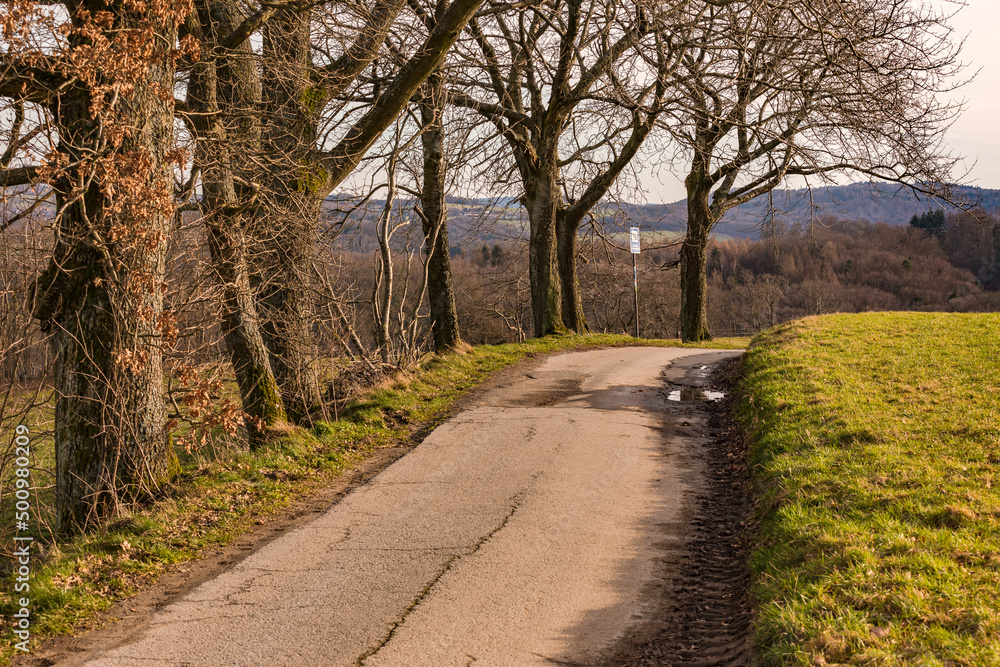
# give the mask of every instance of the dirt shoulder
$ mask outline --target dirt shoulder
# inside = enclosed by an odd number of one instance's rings
[[[662,585],[649,591],[660,610],[654,620],[633,628],[603,665],[607,667],[649,667],[665,665],[685,665],[738,667],[751,664],[751,613],[748,561],[753,543],[753,494],[746,461],[747,445],[730,413],[739,359],[720,362],[706,377],[670,377],[668,392],[690,388],[726,392],[725,398],[716,402],[682,401],[669,416],[665,439],[691,432],[692,427],[704,434],[686,454],[696,460],[703,481],[689,503],[689,524],[681,531],[682,543],[664,551],[660,568]]]

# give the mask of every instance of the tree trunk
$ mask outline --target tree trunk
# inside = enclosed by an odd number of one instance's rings
[[[428,254],[427,277],[430,310],[436,351],[443,352],[457,348],[461,343],[452,276],[447,224],[446,191],[445,133],[443,127],[444,99],[445,95],[444,80],[439,72],[430,76],[424,85],[424,99],[431,101],[420,104],[421,121],[423,125],[422,143],[423,155],[423,181],[421,195],[422,222],[426,249]]]
[[[160,93],[174,86],[174,69],[171,57],[152,58],[144,75],[135,82],[132,91],[118,99],[114,115],[91,116],[93,98],[101,94],[108,105],[115,99],[77,82],[65,89],[53,107],[61,153],[72,166],[52,181],[57,203],[56,241],[52,263],[34,284],[34,315],[52,335],[55,348],[55,385],[56,529],[64,534],[76,531],[155,491],[176,472],[176,457],[166,430],[162,362],[163,289],[167,243],[173,217],[171,167],[166,158],[173,139],[173,104]],[[151,26],[158,44],[173,45],[177,32],[172,20],[119,10],[108,33]],[[120,144],[110,146],[102,139],[112,131],[122,131]],[[88,47],[85,36],[73,35],[70,48]],[[82,12],[73,16],[74,23],[86,19]],[[89,10],[107,9],[103,4]],[[116,76],[102,71],[98,76]]]
[[[265,123],[263,156],[272,161],[262,179],[274,216],[264,216],[254,234],[264,240],[263,251],[270,259],[256,275],[265,323],[264,334],[289,415],[298,422],[309,420],[309,411],[322,402],[314,366],[310,363],[313,352],[309,325],[311,321],[309,291],[312,246],[318,215],[326,195],[339,185],[409,101],[419,86],[437,67],[483,0],[455,0],[436,17],[436,26],[419,51],[401,67],[380,98],[331,151],[321,156],[317,152],[317,121],[328,98],[341,94],[378,53],[392,24],[406,2],[402,0],[377,1],[355,39],[324,77],[325,89],[313,84],[311,68],[310,12],[300,7],[279,9],[264,26],[262,48]]]
[[[263,238],[266,243],[263,250],[270,257],[263,267],[265,272],[257,274],[256,289],[257,301],[263,321],[261,329],[288,416],[294,423],[307,424],[311,420],[310,413],[321,406],[322,400],[314,361],[315,353],[310,324],[312,320],[311,287],[311,272],[313,225],[304,219],[306,214],[282,208],[285,215],[283,223],[273,226],[274,232]]]
[[[562,299],[562,321],[566,328],[577,333],[582,334],[588,331],[583,310],[577,270],[577,244],[579,225],[579,220],[571,220],[562,210],[557,217],[557,241],[559,276]]]
[[[256,306],[250,286],[245,252],[246,243],[241,232],[241,219],[234,219],[218,214],[209,224],[209,244],[215,274],[222,288],[220,320],[228,351],[241,397],[243,410],[252,418],[247,427],[251,449],[264,443],[267,428],[285,421],[286,415],[278,384],[273,372],[257,314]]]
[[[263,444],[267,428],[285,420],[284,407],[264,342],[250,285],[244,229],[245,215],[238,207],[239,196],[234,179],[233,148],[259,146],[259,131],[251,115],[259,90],[250,58],[253,54],[246,43],[231,53],[226,53],[216,59],[197,63],[191,70],[187,99],[198,144],[195,163],[202,169],[202,210],[206,220],[213,271],[221,287],[220,320],[241,398],[243,409],[251,418],[247,428],[251,448]],[[219,39],[231,33],[240,24],[239,12],[228,2],[212,1],[198,6],[199,31],[204,51],[212,49]]]
[[[539,168],[523,176],[525,191],[524,203],[530,227],[529,254],[529,274],[534,324],[534,336],[539,337],[565,331],[562,316],[562,299],[560,285],[557,246],[557,218],[561,197],[558,184],[558,168],[554,155]]]
[[[327,181],[326,173],[315,154],[317,120],[325,94],[310,82],[310,11],[282,9],[263,27],[263,102],[265,116],[260,157],[266,166],[261,175],[264,199],[254,222],[253,238],[261,253],[253,278],[262,320],[262,331],[288,415],[295,423],[309,423],[311,412],[323,404],[315,364],[311,327],[311,264],[316,226],[323,199],[316,194]]]
[[[394,285],[394,269],[390,241],[393,222],[392,215],[397,195],[396,184],[396,168],[395,159],[391,159],[388,167],[386,197],[384,208],[376,226],[379,248],[376,264],[376,276],[372,300],[374,327],[382,361],[386,366],[393,362],[390,327]]]
[[[711,339],[707,321],[707,294],[706,255],[710,232],[715,222],[709,203],[711,183],[694,169],[686,179],[688,206],[687,232],[680,252],[681,284],[681,334],[683,342],[697,342]]]

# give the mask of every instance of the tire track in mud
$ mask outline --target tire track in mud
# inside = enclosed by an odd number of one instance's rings
[[[656,593],[659,609],[655,621],[645,623],[621,643],[610,659],[603,663],[605,667],[645,667],[673,665],[692,665],[702,667],[739,667],[751,664],[751,613],[748,560],[752,547],[752,496],[743,440],[729,413],[732,397],[718,401],[685,403],[692,420],[701,417],[708,436],[701,445],[687,455],[700,461],[704,483],[691,504],[691,518],[685,542],[665,553],[661,566],[663,584]],[[690,372],[683,381],[671,377],[671,389],[675,391],[683,387],[730,389],[735,380],[738,360],[718,363],[710,377]]]

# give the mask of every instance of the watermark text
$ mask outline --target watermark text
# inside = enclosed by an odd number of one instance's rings
[[[34,540],[30,530],[31,499],[30,469],[31,457],[28,429],[24,424],[16,427],[15,448],[14,491],[15,499],[15,515],[14,556],[16,560],[14,576],[15,606],[18,610],[13,615],[13,632],[19,642],[15,643],[15,649],[29,653],[30,628],[31,623],[30,606],[31,547]]]

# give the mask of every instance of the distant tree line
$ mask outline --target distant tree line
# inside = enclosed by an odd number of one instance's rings
[[[1000,221],[991,216],[962,214],[942,215],[945,220],[943,238],[915,226],[906,227],[825,218],[811,226],[795,225],[758,241],[724,241],[712,243],[708,268],[715,326],[752,333],[790,319],[823,313],[904,310],[959,312],[1000,311]]]
[[[909,222],[910,226],[923,230],[942,241],[945,237],[947,226],[944,210],[940,209],[935,210],[930,210],[920,215],[914,215]]]

